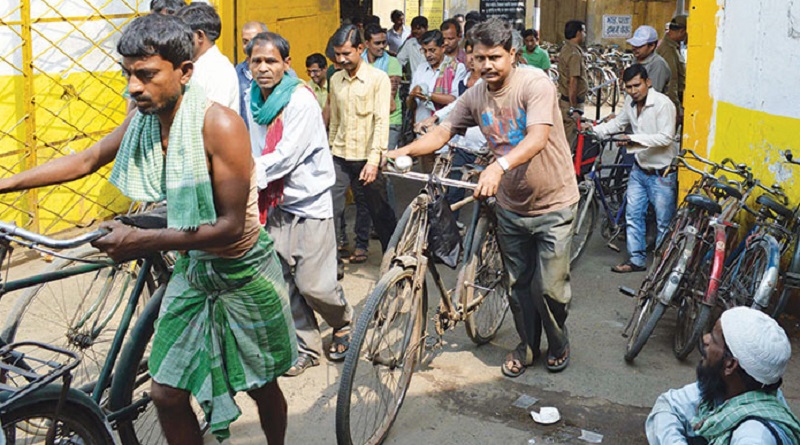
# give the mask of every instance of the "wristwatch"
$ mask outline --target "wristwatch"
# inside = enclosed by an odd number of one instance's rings
[[[510,167],[509,163],[507,159],[503,157],[501,157],[496,160],[498,164],[504,172],[508,171]]]

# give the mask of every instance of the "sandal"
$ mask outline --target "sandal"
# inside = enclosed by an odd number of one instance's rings
[[[518,377],[524,373],[527,367],[522,361],[522,360],[514,350],[506,355],[505,361],[502,363],[501,370],[504,375],[511,378],[515,378]]]
[[[557,373],[562,371],[568,367],[570,360],[570,353],[569,344],[565,348],[563,353],[558,357],[548,354],[546,365],[547,370],[553,373]],[[560,363],[556,362],[560,361]]]
[[[365,263],[368,259],[367,255],[368,253],[366,249],[356,248],[352,255],[349,258],[349,262],[352,264],[358,264]]]
[[[338,362],[344,360],[347,352],[349,350],[351,334],[350,336],[351,329],[349,325],[343,327],[338,329],[334,329],[332,337],[332,341],[328,353],[330,361]]]
[[[627,261],[623,263],[618,265],[611,268],[611,271],[617,273],[623,273],[639,272],[647,270],[645,266],[639,266],[635,264],[634,265],[631,261]]]
[[[313,367],[319,365],[319,360],[310,355],[306,353],[300,353],[297,359],[294,364],[284,375],[289,377],[293,377],[301,375],[307,368]]]

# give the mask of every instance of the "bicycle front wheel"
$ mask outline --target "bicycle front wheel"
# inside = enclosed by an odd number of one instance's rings
[[[52,399],[26,404],[16,407],[12,405],[0,418],[3,433],[8,444],[43,444],[49,429],[54,419],[57,418],[54,444],[112,445],[114,442],[103,422],[87,408],[79,404],[67,401],[56,416],[57,399]]]
[[[628,362],[632,362],[639,353],[652,334],[656,325],[665,312],[667,306],[659,300],[659,295],[664,291],[672,273],[679,261],[686,242],[684,234],[679,234],[677,239],[671,244],[666,246],[667,251],[663,253],[662,259],[653,264],[649,273],[642,285],[632,319],[633,327],[629,337],[624,358]]]
[[[0,335],[7,344],[18,338],[50,344],[78,353],[81,362],[73,372],[73,387],[91,391],[103,366],[125,309],[130,294],[139,275],[139,268],[136,260],[118,265],[104,267],[91,272],[75,275],[29,288],[17,298]],[[107,256],[92,248],[85,247],[66,254],[74,259],[56,259],[44,272],[58,272],[86,264],[78,260],[110,260]],[[141,296],[134,318],[149,298],[152,282],[149,278]]]
[[[368,299],[364,310],[358,320],[344,364],[338,392],[336,415],[336,432],[338,445],[379,445],[385,438],[402,404],[416,365],[421,355],[423,338],[425,306],[424,290],[414,288],[415,269],[396,266],[383,275]]]
[[[473,342],[479,345],[487,343],[493,339],[502,324],[509,305],[507,282],[495,230],[490,219],[484,216],[478,220],[473,238],[472,247],[467,260],[459,276],[457,288],[460,293],[455,299],[461,303],[465,316],[465,325],[467,334]]]
[[[574,264],[584,251],[593,232],[597,217],[598,212],[597,203],[594,197],[594,186],[583,183],[579,186],[580,192],[580,199],[577,208],[577,213],[573,224],[572,235],[570,265]]]

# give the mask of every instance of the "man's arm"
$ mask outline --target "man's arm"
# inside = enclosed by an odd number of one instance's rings
[[[691,419],[696,415],[698,406],[700,402],[700,395],[696,382],[682,388],[669,390],[658,397],[646,421],[645,430],[650,445],[676,445],[687,444],[687,438],[692,432]]]
[[[611,121],[603,123],[591,128],[597,136],[602,139],[609,135],[622,132],[630,123],[630,117],[628,113],[629,107],[629,99],[626,99],[621,109],[619,114],[614,117]]]
[[[134,113],[130,113],[121,125],[89,148],[80,152],[61,157],[10,177],[0,179],[0,193],[18,191],[63,183],[78,179],[93,173],[103,166],[113,161],[126,131]]]
[[[674,106],[671,101],[665,100],[655,109],[658,132],[653,134],[634,134],[630,136],[631,141],[635,144],[644,148],[669,146],[673,141],[675,130],[676,111]],[[634,146],[633,149],[638,148]]]
[[[418,139],[407,145],[387,152],[386,157],[394,159],[400,156],[410,156],[414,157],[434,153],[445,145],[456,133],[442,126],[437,126]]]
[[[381,71],[374,93],[374,105],[375,109],[373,110],[374,122],[373,145],[370,149],[367,162],[375,167],[379,166],[382,154],[387,150],[389,131],[389,117],[391,88],[388,76]]]
[[[241,239],[244,229],[246,208],[250,187],[250,181],[253,164],[247,131],[243,122],[236,112],[226,107],[215,104],[206,113],[203,130],[203,137],[207,156],[210,160],[211,183],[214,195],[214,203],[218,221],[212,225],[202,225],[193,231],[183,231],[172,229],[150,230],[142,230],[126,226],[116,221],[109,221],[100,226],[111,229],[111,233],[94,242],[94,246],[104,251],[116,261],[122,261],[159,251],[178,250],[194,250],[223,247],[236,242]]]
[[[283,134],[274,151],[268,154],[258,157],[255,161],[258,189],[265,189],[269,183],[286,176],[321,147],[312,147],[310,143],[310,137],[321,131],[322,119],[319,111],[312,105],[316,100],[304,89],[294,93],[292,100],[283,112]]]
[[[332,148],[339,130],[340,120],[340,111],[338,107],[338,101],[336,97],[337,93],[337,87],[330,83],[334,81],[335,75],[329,80],[328,108],[329,126],[328,124],[329,143]]]

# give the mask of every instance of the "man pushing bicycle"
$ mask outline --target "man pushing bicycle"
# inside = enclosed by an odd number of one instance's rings
[[[464,134],[468,127],[479,126],[498,159],[482,172],[474,194],[478,199],[497,195],[497,234],[510,285],[510,304],[521,342],[507,357],[501,368],[505,376],[514,377],[520,376],[539,354],[542,329],[547,337],[548,349],[546,368],[554,373],[565,369],[569,363],[570,352],[566,321],[571,294],[569,283],[569,266],[572,220],[579,194],[558,103],[556,90],[548,76],[539,70],[517,69],[513,65],[517,51],[512,47],[512,31],[509,25],[498,19],[491,19],[474,27],[472,31],[474,67],[480,71],[485,84],[473,87],[460,97],[454,109],[444,122],[413,143],[388,153],[387,157],[420,156],[437,151],[456,134]]]
[[[151,202],[167,200],[167,229],[139,230],[114,221],[102,224],[111,232],[92,244],[118,262],[162,251],[181,251],[167,288],[156,325],[149,365],[153,380],[150,394],[157,409],[162,427],[169,444],[202,444],[201,431],[189,401],[192,394],[204,410],[212,432],[221,440],[229,436],[228,427],[241,413],[232,396],[238,391],[246,391],[255,400],[269,445],[284,444],[287,404],[275,378],[286,372],[297,358],[297,347],[287,291],[272,241],[259,223],[255,173],[248,134],[243,121],[234,111],[207,99],[204,91],[192,83],[193,31],[177,17],[152,14],[132,20],[117,45],[130,94],[137,107],[117,129],[87,150],[66,156],[0,181],[0,193],[56,184],[81,178],[114,161],[110,181],[132,200]]]

